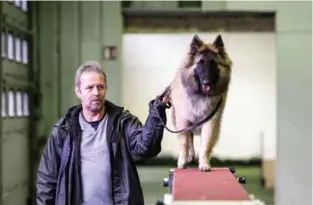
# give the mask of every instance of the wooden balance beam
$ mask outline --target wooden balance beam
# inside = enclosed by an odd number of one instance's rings
[[[261,205],[260,201],[252,199],[241,184],[246,182],[246,177],[236,177],[234,168],[212,168],[212,170],[208,172],[202,172],[196,168],[188,168],[186,169],[170,169],[168,178],[164,178],[163,183],[163,187],[169,187],[168,193],[164,195],[163,201],[158,201],[155,205],[227,205]]]

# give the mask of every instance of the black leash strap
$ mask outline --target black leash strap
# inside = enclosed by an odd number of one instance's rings
[[[170,90],[170,86],[168,86],[159,97],[160,100],[162,101],[162,100],[166,95],[169,91]],[[167,102],[165,106],[165,107],[169,109],[171,107],[171,103],[169,102]],[[163,121],[162,122],[163,124]]]
[[[220,107],[222,103],[222,99],[224,98],[221,98],[216,106],[212,112],[205,118],[195,124],[188,127],[184,128],[180,130],[176,130],[176,131],[169,129],[164,123],[162,119],[159,115],[159,113],[158,112],[158,116],[166,130],[167,130],[172,133],[180,133],[182,132],[194,130],[196,127],[204,123],[212,118],[216,113]],[[163,98],[168,92],[170,88],[170,86],[168,86],[165,90],[159,97],[160,100],[164,99]],[[171,103],[169,101],[166,105],[166,108],[170,108],[171,107]]]

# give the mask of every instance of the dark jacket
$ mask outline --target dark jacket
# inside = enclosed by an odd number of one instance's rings
[[[108,101],[105,102],[106,111],[108,115],[107,136],[108,147],[110,154],[112,189],[112,205],[144,205],[144,198],[137,171],[134,163],[133,156],[142,157],[155,157],[160,153],[164,127],[158,116],[158,114],[166,125],[165,104],[158,100],[149,102],[149,114],[144,125],[140,122],[138,118],[126,110]],[[81,196],[79,147],[81,130],[79,125],[78,116],[81,109],[81,104],[70,108],[67,112],[54,126],[42,154],[37,175],[37,205],[81,205]]]

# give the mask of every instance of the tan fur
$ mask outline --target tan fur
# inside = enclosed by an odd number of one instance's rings
[[[222,103],[217,113],[211,119],[200,126],[192,132],[186,132],[178,134],[180,148],[177,164],[178,168],[185,168],[189,162],[193,161],[195,153],[193,142],[194,135],[201,135],[201,144],[199,154],[199,169],[203,171],[210,170],[210,161],[213,150],[218,140],[220,131],[220,127],[227,96],[228,86],[230,79],[232,62],[224,50],[226,57],[213,59],[218,63],[218,68],[220,73],[221,79],[227,79],[227,88],[221,93],[215,96],[206,97],[202,96],[195,99],[195,97],[186,92],[186,87],[182,82],[182,78],[190,79],[189,83],[196,83],[196,81],[192,79],[198,56],[193,57],[190,53],[187,53],[183,60],[182,64],[177,71],[174,79],[170,86],[170,91],[169,95],[171,99],[172,107],[172,118],[176,130],[180,130],[198,122],[208,116],[215,107],[220,99],[221,97],[223,99]],[[213,44],[205,44],[198,50],[198,54],[204,48],[208,48],[216,53],[218,51]]]

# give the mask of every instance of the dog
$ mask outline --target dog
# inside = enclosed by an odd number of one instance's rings
[[[201,139],[201,143],[199,152],[198,167],[200,171],[211,171],[211,166],[210,162],[213,149],[218,141],[222,117],[227,98],[227,95],[231,78],[232,62],[226,51],[223,40],[221,35],[218,35],[212,43],[206,43],[200,39],[198,35],[194,35],[189,46],[188,51],[177,71],[173,80],[169,87],[168,96],[172,105],[172,118],[175,129],[182,129],[194,125],[208,116],[208,115],[213,114],[212,118],[190,131],[184,131],[178,134],[179,144],[179,154],[177,162],[177,168],[186,169],[188,165],[195,160],[194,135],[200,135]],[[217,111],[213,113],[215,108]]]

